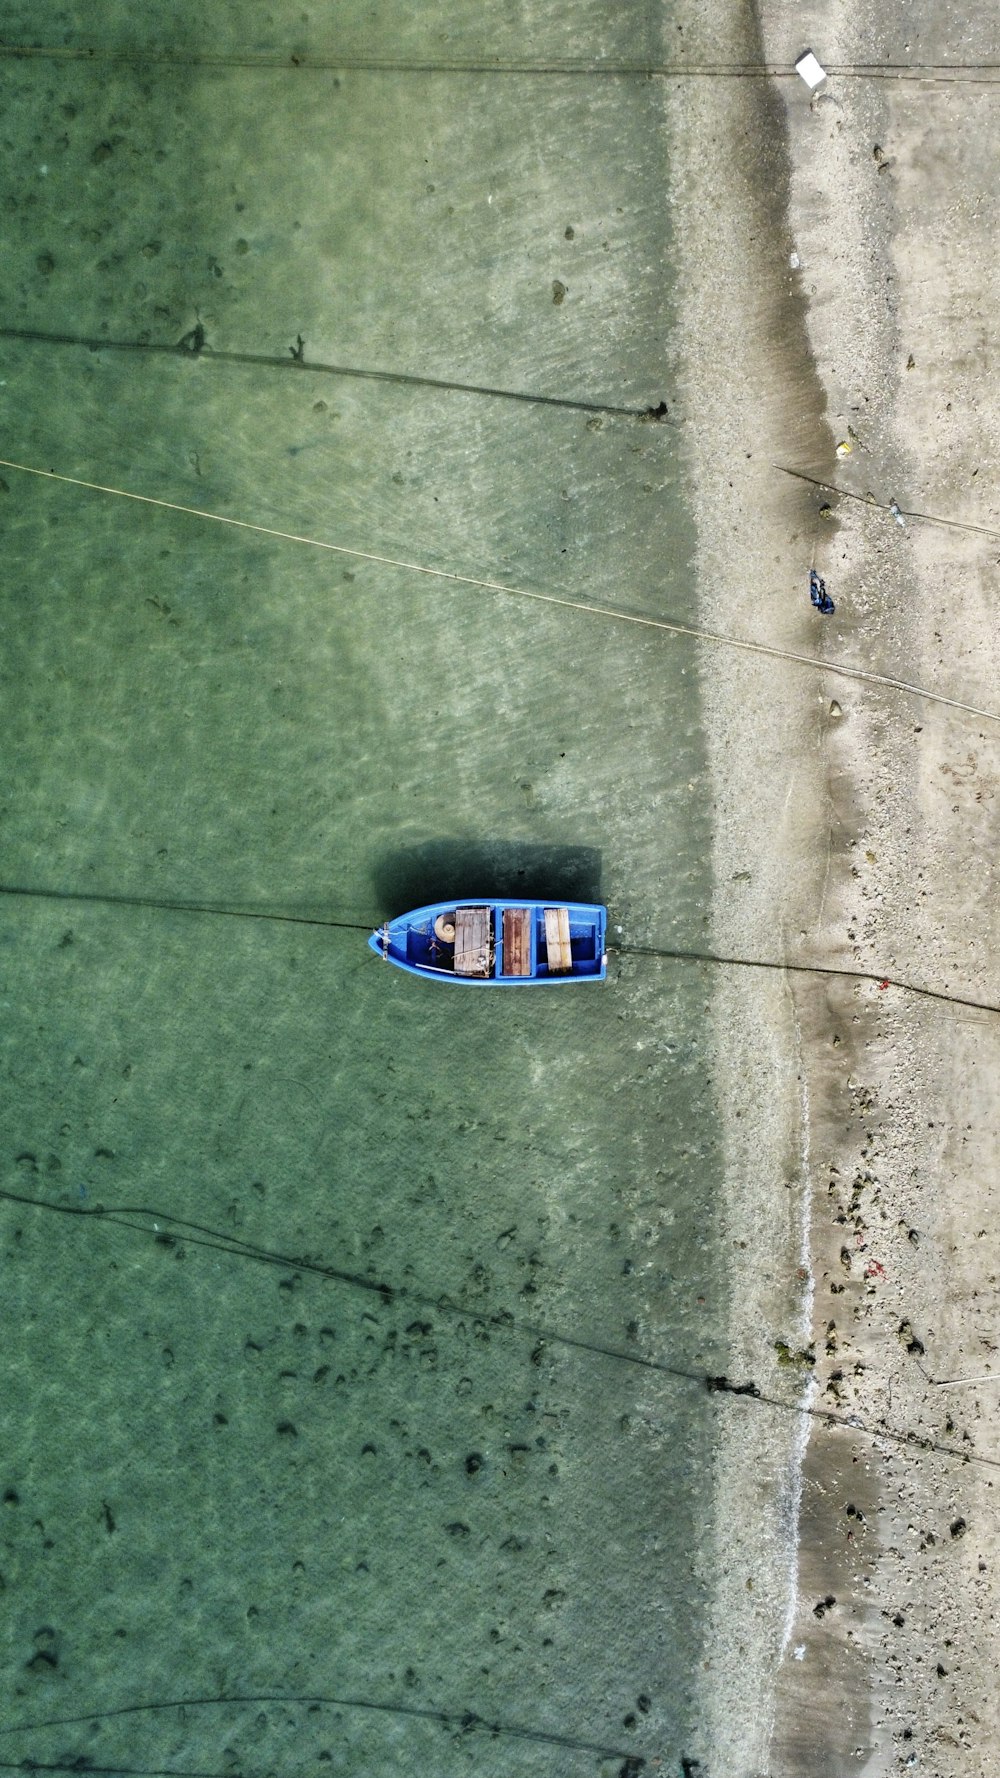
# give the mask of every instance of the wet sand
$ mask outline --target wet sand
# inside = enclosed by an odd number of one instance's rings
[[[715,1635],[704,1666],[704,1763],[727,1778],[915,1770],[950,1778],[988,1772],[997,1736],[994,1510],[1000,1368],[995,1355],[997,1132],[991,1092],[1000,1050],[995,907],[990,898],[1000,737],[994,621],[1000,506],[994,465],[999,418],[986,316],[996,312],[995,86],[938,74],[881,80],[834,73],[813,97],[793,74],[770,80],[677,82],[673,98],[673,204],[684,269],[680,406],[696,498],[704,627],[824,660],[826,671],[705,646],[701,668],[712,759],[716,905],[710,943],[720,956],[789,965],[787,970],[723,968],[714,1001],[729,1184],[722,1220],[732,1256],[731,1380],[754,1380],[764,1399],[720,1395]],[[790,66],[808,44],[830,68],[985,61],[986,11],[975,7],[961,44],[946,41],[929,8],[895,10],[865,36],[846,10],[822,21],[764,6],[762,36],[735,25],[715,53],[735,62]],[[809,607],[808,570],[814,561],[837,605],[829,619]],[[835,663],[927,689],[924,697],[836,673]]]

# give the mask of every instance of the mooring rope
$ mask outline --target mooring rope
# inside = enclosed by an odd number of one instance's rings
[[[447,582],[572,610],[618,622],[690,638],[697,641],[798,664],[828,674],[898,691],[999,724],[1000,714],[902,679],[842,663],[833,662],[775,645],[735,637],[693,626],[625,611],[540,590],[514,586],[356,548],[136,492],[1,458],[0,467],[215,523],[342,556],[432,577]]]
[[[595,57],[503,58],[460,57],[425,59],[367,55],[339,55],[323,50],[249,51],[155,49],[151,47],[122,48],[94,42],[81,45],[49,45],[0,43],[0,59],[121,64],[135,66],[246,70],[263,73],[315,74],[348,72],[407,75],[558,77],[651,80],[798,80],[797,70],[787,62],[759,61],[615,60]],[[852,80],[913,80],[988,85],[1000,83],[1000,65],[996,62],[886,62],[880,63],[826,63],[826,76]]]

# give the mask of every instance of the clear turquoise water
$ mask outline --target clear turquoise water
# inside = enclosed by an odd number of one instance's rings
[[[687,645],[641,629],[4,469],[2,872],[0,916],[1,1185],[3,1256],[7,1383],[1,1400],[4,1758],[205,1771],[550,1775],[620,1772],[629,1754],[675,1771],[698,1739],[692,1701],[710,1524],[712,1414],[703,1376],[724,1366],[706,977],[664,953],[699,949],[709,900],[708,827],[695,673]],[[273,8],[168,16],[62,10],[45,41],[131,54],[2,61],[6,255],[0,280],[3,458],[373,554],[636,613],[691,618],[690,546],[674,435],[636,416],[669,394],[671,265],[663,88],[635,78],[236,65],[257,55],[441,59],[650,59],[652,10],[587,7],[340,8],[331,22]],[[606,989],[466,997],[394,976],[366,951],[367,928],[404,905],[493,888],[602,897],[617,945]],[[179,43],[219,66],[150,61]],[[332,375],[331,364],[450,385]],[[202,326],[200,354],[169,349]]]

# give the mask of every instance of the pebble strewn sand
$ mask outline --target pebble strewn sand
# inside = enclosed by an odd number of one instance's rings
[[[824,672],[705,649],[702,677],[713,758],[717,901],[712,943],[721,954],[854,970],[842,977],[721,970],[716,996],[717,1075],[727,1128],[729,1198],[722,1211],[733,1255],[732,1375],[789,1404],[812,1377],[792,1621],[781,1612],[790,1552],[788,1518],[767,1510],[768,1488],[790,1472],[793,1413],[722,1395],[715,1636],[705,1669],[705,1765],[728,1778],[907,1771],[962,1778],[996,1769],[996,1479],[1000,1369],[995,1353],[997,1145],[993,1092],[1000,1052],[997,915],[991,898],[1000,744],[995,621],[1000,503],[995,466],[999,414],[987,317],[997,312],[996,88],[970,79],[861,79],[834,74],[813,98],[799,81],[678,82],[671,100],[674,214],[684,266],[681,408],[696,496],[705,626],[892,677],[997,714],[994,719]],[[985,9],[954,34],[922,3],[861,28],[848,13],[763,9],[762,39],[735,23],[719,57],[790,65],[808,44],[827,65],[971,63],[985,58]],[[813,556],[838,606],[830,620],[810,611],[806,577]],[[838,498],[775,471],[775,463],[834,484],[855,498]],[[799,1240],[808,1228],[812,1281],[795,1279]],[[813,1357],[802,1369],[776,1361],[776,1340]]]

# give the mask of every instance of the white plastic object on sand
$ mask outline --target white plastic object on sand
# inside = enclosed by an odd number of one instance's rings
[[[813,91],[826,77],[826,72],[812,52],[806,50],[795,63],[795,70],[809,87]]]

